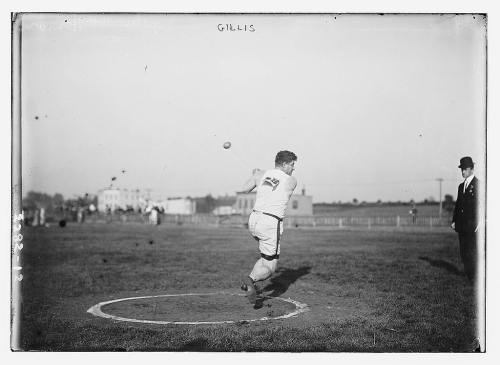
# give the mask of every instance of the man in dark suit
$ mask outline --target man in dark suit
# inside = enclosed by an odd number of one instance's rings
[[[460,254],[464,267],[465,273],[470,280],[474,281],[477,275],[478,251],[477,242],[477,238],[480,220],[479,219],[479,181],[474,175],[474,163],[471,157],[461,157],[459,167],[465,180],[459,185],[455,207],[451,227],[458,233],[460,250]]]

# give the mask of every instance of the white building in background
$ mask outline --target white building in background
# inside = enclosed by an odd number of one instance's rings
[[[228,196],[227,194],[224,196],[218,196],[216,199],[216,206],[214,210],[213,208],[212,214],[220,216],[225,215],[231,215],[238,214],[238,212],[235,207],[236,197],[237,196]]]
[[[108,188],[99,190],[97,198],[98,202],[97,210],[104,213],[107,209],[116,210],[120,208],[126,210],[130,208],[134,209],[136,211],[145,207],[150,199],[150,193],[141,191],[137,189],[132,190],[115,188]]]
[[[187,198],[168,198],[160,202],[156,203],[156,205],[163,208],[165,214],[176,214],[187,215],[196,213],[196,203],[194,200]]]
[[[132,190],[116,188],[108,188],[99,190],[97,198],[98,202],[97,210],[104,213],[108,208],[112,211],[119,209],[127,210],[131,208],[135,211],[141,210],[143,212],[150,210],[154,207],[163,208],[165,214],[194,214],[196,211],[196,201],[186,198],[161,198],[151,193],[151,190],[143,191],[136,189]]]
[[[234,206],[218,206],[213,210],[213,214],[216,215],[229,215],[238,214],[238,212]]]

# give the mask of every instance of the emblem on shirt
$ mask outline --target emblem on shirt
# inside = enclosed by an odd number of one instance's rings
[[[270,177],[267,177],[263,180],[262,185],[265,186],[271,186],[271,187],[273,191],[276,189],[280,182],[278,179]]]

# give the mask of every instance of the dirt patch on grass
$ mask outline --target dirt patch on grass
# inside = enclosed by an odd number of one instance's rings
[[[176,322],[203,322],[242,321],[254,320],[266,317],[271,319],[285,315],[295,311],[296,306],[292,303],[269,297],[260,298],[255,305],[251,305],[244,296],[226,293],[180,295],[133,299],[112,303],[102,306],[101,310],[107,314],[125,318],[141,320]]]

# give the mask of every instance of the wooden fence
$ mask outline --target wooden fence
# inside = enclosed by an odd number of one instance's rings
[[[292,227],[308,226],[317,227],[335,227],[339,228],[346,227],[365,227],[369,228],[374,227],[409,227],[413,226],[424,227],[432,227],[449,226],[451,223],[449,218],[443,218],[428,216],[414,217],[416,218],[405,216],[370,216],[366,217],[362,216],[314,216],[310,217],[290,217],[285,220],[285,226]]]
[[[375,216],[371,217],[359,216],[324,216],[317,215],[313,216],[298,216],[286,217],[284,221],[284,227],[290,228],[311,227],[339,228],[352,227],[366,228],[379,227],[441,227],[450,226],[451,222],[449,217],[438,218],[440,217],[424,216],[415,217],[409,216]],[[228,216],[217,216],[209,214],[197,214],[193,215],[159,215],[159,224],[216,226],[237,227],[245,226],[248,220],[247,216],[236,215]],[[140,214],[120,214],[116,213],[111,215],[99,214],[95,214],[85,217],[85,223],[139,223],[148,224],[148,217]]]

